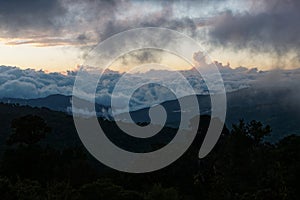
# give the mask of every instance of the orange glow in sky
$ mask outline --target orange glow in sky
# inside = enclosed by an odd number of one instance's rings
[[[79,64],[80,65],[84,63],[83,52],[78,46],[45,46],[39,47],[32,44],[10,45],[6,42],[2,40],[0,43],[0,65],[13,66],[19,67],[23,69],[28,68],[39,70],[41,69],[50,72],[63,72],[69,70],[75,70]],[[275,67],[279,61],[273,58],[269,55],[260,53],[259,55],[254,56],[245,51],[235,52],[215,49],[216,50],[209,53],[211,60],[221,62],[224,64],[229,63],[232,68],[243,66],[249,68],[256,67],[261,70],[267,70]],[[168,65],[177,70],[189,69],[192,67],[186,61],[172,54],[164,52],[156,62],[163,64]],[[124,64],[124,58],[119,58],[112,64],[111,69],[121,71],[126,71],[127,67],[137,66],[138,65],[143,64],[135,59],[134,60],[130,54],[126,58],[126,63]],[[292,63],[285,63],[285,69],[296,68]],[[293,55],[289,56],[293,58]]]

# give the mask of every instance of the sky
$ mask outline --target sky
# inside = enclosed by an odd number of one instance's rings
[[[294,69],[300,67],[300,0],[213,0],[185,1],[181,0],[165,1],[117,0],[11,0],[0,0],[0,65],[16,66],[22,69],[30,68],[47,72],[62,72],[75,69],[84,62],[87,54],[100,42],[119,32],[140,27],[160,27],[169,28],[186,34],[194,39],[199,43],[212,59],[225,64],[230,63],[231,68],[244,67],[251,68],[256,67],[261,70],[276,69]],[[119,59],[114,64],[115,70],[126,71],[126,65],[135,65],[143,61],[144,52],[137,52]],[[180,61],[171,55],[163,54],[163,58],[158,58],[162,54],[153,53],[151,57],[147,57],[146,61],[164,61],[179,70],[191,67]]]

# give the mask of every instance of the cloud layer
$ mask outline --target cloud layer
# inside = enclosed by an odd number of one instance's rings
[[[43,71],[37,71],[30,69],[24,70],[20,70],[22,69],[16,67],[0,66],[0,97],[23,98],[27,99],[34,98],[44,97],[53,94],[63,94],[70,95],[72,90],[72,86],[74,82],[74,76],[70,75],[69,76],[65,76],[59,73],[52,73],[48,74]]]
[[[172,1],[110,0],[112,1],[102,0],[25,0],[0,0],[0,38],[4,39],[6,44],[12,45],[31,44],[38,46],[69,45],[79,46],[85,52],[101,41],[115,34],[125,30],[141,27],[162,27],[174,29],[187,34],[213,49],[222,48],[233,51],[244,49],[253,53],[264,52],[271,58],[277,61],[275,67],[284,66],[286,61],[299,64],[300,60],[300,11],[300,2],[296,0],[264,0],[260,1],[250,0],[243,0],[239,1],[229,0]]]
[[[254,52],[259,51],[273,53],[280,59],[276,59],[278,63],[287,54],[292,52],[296,54],[296,59],[300,58],[300,11],[300,1],[296,0],[280,1],[282,0],[263,0],[261,1],[252,1],[251,9],[247,12],[235,13],[230,10],[221,13],[211,19],[213,25],[209,32],[209,36],[212,42],[227,48],[241,49],[246,48]]]
[[[4,0],[0,0],[0,24],[1,36],[13,38],[16,37],[34,37],[38,33],[44,32],[43,36],[49,32],[54,33],[60,31],[62,24],[59,20],[67,14],[67,9],[63,6],[61,0],[31,0],[27,1],[17,0],[12,0],[8,1]]]
[[[59,73],[46,73],[42,71],[28,70],[22,70],[16,67],[0,66],[0,98],[21,98],[30,99],[44,97],[53,94],[71,95],[76,74],[76,72],[69,72],[66,76]],[[300,70],[259,71],[256,69],[249,69],[241,67],[233,70],[229,65],[223,65],[220,63],[216,63],[222,75],[227,92],[233,91],[248,87],[259,88],[263,88],[271,92],[275,90],[286,91],[289,96],[285,99],[290,99],[295,105],[299,99],[299,95],[300,89],[298,85],[300,78]],[[120,111],[124,106],[124,100],[131,95],[126,92],[126,88],[129,90],[132,85],[149,82],[152,80],[163,79],[170,83],[171,87],[176,90],[182,96],[188,95],[180,80],[176,78],[176,73],[171,71],[155,70],[151,70],[143,73],[130,74],[126,80],[125,89],[115,94]],[[131,99],[130,105],[132,110],[153,105],[164,101],[174,99],[174,94],[165,88],[155,84],[146,84],[135,92]],[[107,71],[102,77],[97,88],[96,101],[100,104],[110,106],[111,95],[116,84],[124,74],[113,71]],[[200,75],[191,70],[179,71],[186,78],[197,94],[208,94],[207,88]]]

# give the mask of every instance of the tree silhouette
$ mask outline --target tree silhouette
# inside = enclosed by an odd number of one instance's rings
[[[51,128],[46,124],[45,120],[38,116],[34,115],[27,115],[13,120],[11,124],[12,132],[7,141],[8,146],[9,145],[18,144],[25,144],[29,145],[34,144],[38,142],[42,139],[45,138],[46,134],[50,133],[51,132]]]
[[[264,137],[269,135],[271,132],[272,131],[270,126],[268,125],[264,126],[261,122],[254,120],[246,124],[245,124],[244,120],[240,120],[239,124],[235,125],[235,124],[233,125],[232,134],[241,134],[247,137],[252,140],[256,144],[260,143]]]

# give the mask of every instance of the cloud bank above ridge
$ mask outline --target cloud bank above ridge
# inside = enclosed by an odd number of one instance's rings
[[[0,98],[18,98],[31,99],[45,97],[53,94],[72,95],[73,84],[75,79],[76,71],[71,71],[66,75],[58,73],[46,73],[43,71],[37,71],[29,69],[23,70],[16,67],[0,66]],[[234,91],[245,88],[264,88],[272,93],[273,90],[292,91],[293,99],[299,99],[297,94],[300,90],[297,85],[300,78],[300,70],[259,71],[256,69],[249,69],[242,67],[233,69],[228,65],[224,65],[221,63],[215,63],[221,72],[226,90],[228,92]],[[147,84],[135,92],[132,98],[131,106],[133,110],[153,105],[164,101],[173,99],[174,95],[167,90],[155,84]],[[185,96],[185,89],[180,87],[181,83],[174,79],[175,72],[158,70],[151,70],[146,72],[128,75],[126,87],[130,87],[138,82],[146,82],[154,78],[164,77],[177,89],[182,96]],[[103,105],[109,106],[114,87],[123,74],[115,71],[108,71],[102,76],[97,89],[96,98],[96,102]],[[207,88],[200,75],[196,74],[193,70],[180,71],[191,85],[197,94],[208,94]],[[123,99],[128,95],[125,90],[116,94],[121,110],[124,105],[122,105]]]

